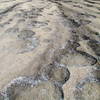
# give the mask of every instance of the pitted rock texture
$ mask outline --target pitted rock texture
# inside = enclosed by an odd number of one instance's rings
[[[100,41],[100,0],[0,0],[0,100],[100,100]]]

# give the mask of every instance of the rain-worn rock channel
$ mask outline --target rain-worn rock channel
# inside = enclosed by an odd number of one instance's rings
[[[100,1],[98,0],[0,0],[0,100],[100,100]]]

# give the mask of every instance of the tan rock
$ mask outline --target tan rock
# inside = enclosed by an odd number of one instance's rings
[[[54,80],[58,82],[65,83],[69,78],[70,74],[68,70],[64,68],[57,68],[52,71],[52,75],[51,80]]]
[[[49,65],[43,68],[41,71],[42,74],[40,74],[44,76],[48,78],[47,79],[52,81],[55,82],[62,83],[63,84],[69,79],[70,75],[70,73],[68,69],[64,67],[54,65],[54,64],[50,65]]]
[[[100,68],[96,69],[96,63],[100,64],[100,34],[100,0],[0,0],[0,94],[0,100],[63,100],[100,100],[99,90],[100,91],[99,84],[100,80],[98,81],[96,80],[100,78]],[[63,67],[54,65],[46,66],[55,62],[58,65],[64,65]],[[39,80],[39,82],[36,81],[36,84],[33,85],[35,79]],[[30,79],[35,77],[34,81]],[[5,87],[7,87],[7,91],[6,92]],[[11,85],[7,84],[11,82]],[[5,93],[1,92],[5,90]],[[64,99],[63,97],[63,93],[64,91]],[[59,85],[61,88],[58,88]],[[62,85],[63,87],[63,92],[62,89]],[[16,80],[17,77],[17,82]]]
[[[43,81],[45,82],[41,82],[39,83],[35,86],[19,87],[17,87],[13,88],[12,98],[9,100],[61,100],[62,96],[62,94],[59,88],[54,85],[54,84],[49,81]]]

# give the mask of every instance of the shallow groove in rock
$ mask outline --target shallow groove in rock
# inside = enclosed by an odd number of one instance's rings
[[[14,5],[8,8],[5,8],[7,9],[1,12],[0,11],[0,15],[4,14],[11,11],[17,6],[23,3],[17,3],[19,4],[14,4]]]
[[[97,59],[91,55],[85,52],[77,50],[77,52],[84,56],[86,56],[88,58],[92,59],[91,63],[92,61],[91,65],[95,65],[97,63]]]

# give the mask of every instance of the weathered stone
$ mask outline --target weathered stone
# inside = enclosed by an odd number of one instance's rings
[[[36,86],[32,88],[34,89],[28,89],[24,92],[27,92],[25,94],[23,92],[18,98],[19,98],[23,95],[23,93],[25,96],[21,99],[20,100],[26,100],[25,99],[27,100],[28,99],[29,100],[33,99],[34,100],[59,100],[63,97],[61,97],[61,94],[62,96],[61,91],[59,91],[59,88],[55,87],[52,83],[48,82],[44,82],[39,84]],[[29,97],[26,99],[26,98],[24,97]],[[19,100],[17,98],[15,99],[18,100]]]
[[[94,82],[88,82],[84,84],[83,85],[80,89],[76,89],[75,93],[74,91],[75,100],[99,100],[100,98],[100,83],[96,82],[98,83]]]
[[[43,81],[45,82],[40,82],[35,85],[36,86],[29,85],[31,86],[21,86],[21,85],[13,87],[15,86],[12,87],[12,86],[8,89],[10,90],[6,92],[11,95],[8,96],[10,100],[61,100],[62,98],[62,92],[59,87],[55,86],[52,82],[48,81]]]
[[[64,68],[61,68],[57,67],[59,68],[54,68],[51,73],[51,79],[50,80],[62,83],[64,84],[69,78],[70,77],[70,73],[69,73],[68,69]]]
[[[35,34],[36,33],[31,30],[24,29],[26,30],[22,30],[18,36],[19,38],[24,40],[28,38],[32,38],[33,34],[34,36]]]
[[[64,67],[58,66],[58,67],[53,64],[49,65],[45,67],[41,70],[41,75],[45,76],[46,78],[54,82],[56,82],[64,84],[69,78],[70,77],[70,73],[68,69]]]
[[[100,0],[0,0],[0,94],[0,100],[59,100],[100,100],[99,90],[100,72],[99,68],[100,64],[100,22],[100,12],[99,10]],[[98,70],[97,67],[97,63],[98,65]]]

